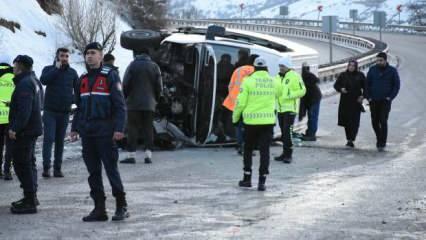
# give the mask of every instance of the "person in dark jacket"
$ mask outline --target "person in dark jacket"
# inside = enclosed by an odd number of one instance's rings
[[[118,69],[119,69],[118,67],[114,65],[115,61],[115,58],[113,54],[109,53],[108,53],[104,55],[103,61],[103,65],[109,67],[114,70],[118,72],[116,73],[119,73]]]
[[[317,76],[310,72],[310,67],[305,62],[302,67],[302,76],[306,89],[306,94],[301,100],[301,115],[308,114],[308,127],[305,133],[302,138],[303,141],[316,141],[316,133],[318,129],[318,122],[320,109],[320,105],[322,97],[321,91],[318,85],[320,81]]]
[[[344,127],[346,135],[347,142],[346,146],[353,148],[355,147],[354,142],[357,136],[360,123],[360,119],[361,113],[364,109],[362,105],[364,90],[365,80],[365,76],[363,72],[359,71],[357,60],[353,60],[348,63],[348,67],[346,71],[340,74],[334,86],[335,90],[341,94],[339,106],[338,117],[338,125]]]
[[[37,213],[37,202],[36,198],[37,186],[37,173],[34,167],[35,165],[34,151],[36,140],[42,133],[42,124],[40,108],[39,87],[35,80],[31,71],[32,69],[33,61],[31,57],[24,55],[18,55],[14,61],[14,78],[15,90],[13,93],[10,105],[9,122],[9,133],[14,169],[23,189],[24,194],[24,198],[18,201],[12,203],[11,212],[17,214]]]
[[[52,145],[55,144],[54,165],[53,177],[64,177],[61,169],[64,146],[64,140],[69,121],[69,117],[73,100],[73,88],[78,79],[77,73],[69,64],[69,51],[66,47],[57,49],[54,65],[46,66],[43,70],[40,79],[42,84],[46,86],[46,92],[44,102],[43,122],[44,126],[43,149],[42,153],[43,157],[43,172],[42,176],[46,178],[50,177],[51,160],[52,150]]]
[[[112,188],[112,193],[116,200],[116,209],[115,214],[112,218],[113,221],[123,220],[128,217],[127,206],[124,189],[118,168],[118,150],[116,142],[122,140],[124,136],[124,128],[126,117],[126,108],[122,90],[121,82],[117,73],[110,68],[102,66],[102,47],[98,42],[87,44],[84,54],[86,63],[88,67],[88,73],[82,75],[75,87],[75,92],[77,109],[72,124],[71,137],[72,141],[76,141],[79,135],[81,136],[83,157],[85,163],[89,174],[88,182],[91,190],[90,194],[95,203],[95,207],[88,216],[83,217],[83,221],[87,222],[100,221],[108,221],[105,205],[105,195],[102,178],[102,162]]]
[[[135,157],[139,135],[139,129],[141,129],[145,147],[145,158],[144,160],[146,164],[152,163],[152,155],[154,135],[153,128],[154,113],[155,113],[157,103],[162,93],[162,80],[159,66],[149,57],[147,49],[142,49],[142,51],[135,54],[135,59],[130,64],[126,70],[123,81],[123,89],[126,100],[128,112],[128,154],[127,158],[121,161],[121,163],[129,163],[134,164],[136,161]]]
[[[400,89],[400,78],[397,69],[389,65],[387,61],[387,53],[382,52],[377,55],[376,61],[376,65],[370,68],[367,75],[367,81],[365,95],[370,104],[372,125],[376,135],[377,141],[376,146],[379,151],[384,151],[387,143],[388,129],[388,124],[387,124],[392,103],[398,94]]]

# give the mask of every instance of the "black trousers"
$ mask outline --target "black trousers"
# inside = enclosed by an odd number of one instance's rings
[[[14,169],[14,170],[21,184],[21,188],[23,189],[24,193],[33,193],[37,192],[37,179],[36,160],[34,156],[35,144],[38,137],[28,136],[20,136],[15,140],[10,140]]]
[[[244,169],[243,167],[244,172],[252,172],[252,154],[254,149],[258,146],[260,153],[260,162],[259,175],[264,175],[269,174],[270,152],[270,144],[272,139],[273,125],[245,125],[245,134],[244,157]]]
[[[144,141],[145,150],[153,150],[154,144],[154,132],[153,128],[154,112],[150,111],[128,111],[128,152],[135,152],[138,145],[138,141],[140,134],[138,133],[142,133],[142,137]]]
[[[349,141],[355,141],[358,133],[359,127],[359,126],[350,126],[345,127],[346,140],[347,139]]]
[[[278,113],[278,119],[281,130],[283,146],[283,153],[285,157],[292,157],[293,149],[293,138],[292,140],[293,126],[295,121],[296,115],[295,113],[287,112],[283,113]]]
[[[3,157],[4,155],[4,172],[10,172],[12,157],[9,145],[10,145],[10,141],[8,137],[8,124],[0,124],[0,171],[2,170],[3,162]],[[5,154],[3,155],[3,154],[4,149],[5,150]]]
[[[112,188],[112,193],[114,197],[119,197],[124,196],[124,189],[118,168],[118,149],[112,137],[82,137],[83,158],[89,174],[88,182],[91,190],[90,194],[93,199],[101,199],[105,198],[102,176],[102,163]]]
[[[377,141],[377,147],[385,147],[387,142],[388,130],[388,121],[389,115],[391,108],[391,102],[386,100],[383,100],[379,101],[371,101],[370,104],[371,115],[372,125],[376,135]]]

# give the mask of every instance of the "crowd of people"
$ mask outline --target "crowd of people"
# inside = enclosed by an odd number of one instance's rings
[[[154,136],[153,123],[156,106],[162,95],[162,81],[160,68],[150,57],[147,48],[134,52],[134,59],[127,68],[122,83],[112,54],[103,55],[101,44],[94,42],[86,46],[84,56],[87,72],[79,76],[69,63],[70,51],[66,48],[57,49],[53,64],[44,68],[39,81],[33,70],[33,59],[26,55],[19,55],[12,61],[5,55],[0,55],[0,131],[5,136],[0,138],[0,173],[4,180],[12,180],[11,167],[13,162],[14,171],[21,184],[24,197],[11,204],[11,212],[18,214],[36,213],[39,202],[37,196],[38,187],[35,148],[37,138],[43,135],[43,145],[42,149],[43,167],[42,178],[63,178],[62,165],[64,145],[73,103],[76,107],[69,136],[73,142],[81,138],[82,154],[89,176],[90,195],[94,202],[94,208],[82,221],[108,221],[105,203],[106,198],[102,180],[102,165],[105,170],[116,201],[116,210],[112,220],[119,221],[129,217],[125,192],[118,167],[119,155],[117,143],[125,138],[125,126],[128,133],[127,153],[120,163],[134,164],[138,161],[136,153],[140,137],[144,138],[145,164],[151,164],[154,147]],[[269,64],[263,56],[253,55],[247,57],[247,61],[238,65],[229,80],[228,93],[222,105],[231,112],[237,138],[239,152],[243,157],[243,179],[237,184],[241,187],[251,187],[253,151],[260,150],[260,161],[258,191],[265,191],[270,162],[270,148],[274,127],[278,119],[283,145],[282,153],[274,159],[290,165],[293,158],[293,126],[298,115],[300,119],[308,115],[308,128],[301,138],[305,141],[317,141],[316,136],[322,95],[319,86],[319,80],[309,69],[308,65],[302,65],[302,74],[296,72],[290,58],[285,56],[277,62],[279,73],[272,77],[268,71]],[[386,53],[378,53],[376,65],[371,68],[366,76],[359,70],[356,60],[349,61],[346,71],[339,75],[334,87],[341,95],[339,104],[338,125],[345,128],[348,147],[353,147],[359,129],[361,112],[365,111],[363,101],[368,100],[371,111],[372,124],[377,137],[377,150],[384,151],[387,140],[387,123],[392,101],[398,94],[400,83],[397,70],[388,64]],[[52,175],[52,150],[54,144]]]

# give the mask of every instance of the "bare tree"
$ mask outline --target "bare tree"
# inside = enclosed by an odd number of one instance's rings
[[[407,5],[408,12],[409,10],[410,12],[410,16],[409,21],[411,24],[418,25],[423,26],[421,25],[426,25],[426,1],[415,1],[415,3],[411,3]]]
[[[118,0],[120,11],[125,19],[127,17],[127,21],[135,28],[141,28],[160,29],[166,27],[166,17],[168,4],[168,0]]]
[[[104,51],[111,52],[114,50],[116,43],[116,20],[117,12],[113,4],[102,0],[80,1],[82,0],[63,0],[63,11],[61,15],[62,21],[62,25],[65,31],[71,39],[75,48],[82,52],[83,52],[87,44],[95,41],[100,42],[103,47]]]

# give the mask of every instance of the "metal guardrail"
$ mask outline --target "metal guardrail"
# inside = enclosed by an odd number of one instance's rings
[[[318,76],[323,82],[332,81],[337,78],[338,75],[346,70],[349,59],[357,59],[361,70],[365,70],[375,63],[375,59],[378,52],[388,52],[388,47],[386,43],[373,39],[351,35],[350,34],[334,33],[332,36],[335,44],[347,48],[356,49],[361,52],[359,55],[349,58],[336,61],[330,64],[323,64],[319,66]],[[281,36],[287,36],[327,42],[329,41],[329,34],[323,32],[318,30],[302,28],[283,26],[261,24],[241,23],[220,21],[202,20],[182,20],[178,19],[174,20],[170,19],[168,21],[169,26],[177,27],[184,26],[198,26],[219,25],[226,28],[257,32]]]
[[[228,19],[204,19],[210,21],[220,21],[238,23],[264,24],[271,25],[281,25],[302,27],[306,27],[317,28],[322,27],[322,21],[314,20],[291,19],[277,18],[232,18]],[[426,35],[426,26],[411,26],[390,24],[385,26],[382,31],[386,32],[401,33],[421,35]],[[340,29],[349,30],[353,30],[355,24],[356,31],[379,31],[379,27],[371,23],[353,22],[349,22],[343,21],[339,23]]]

